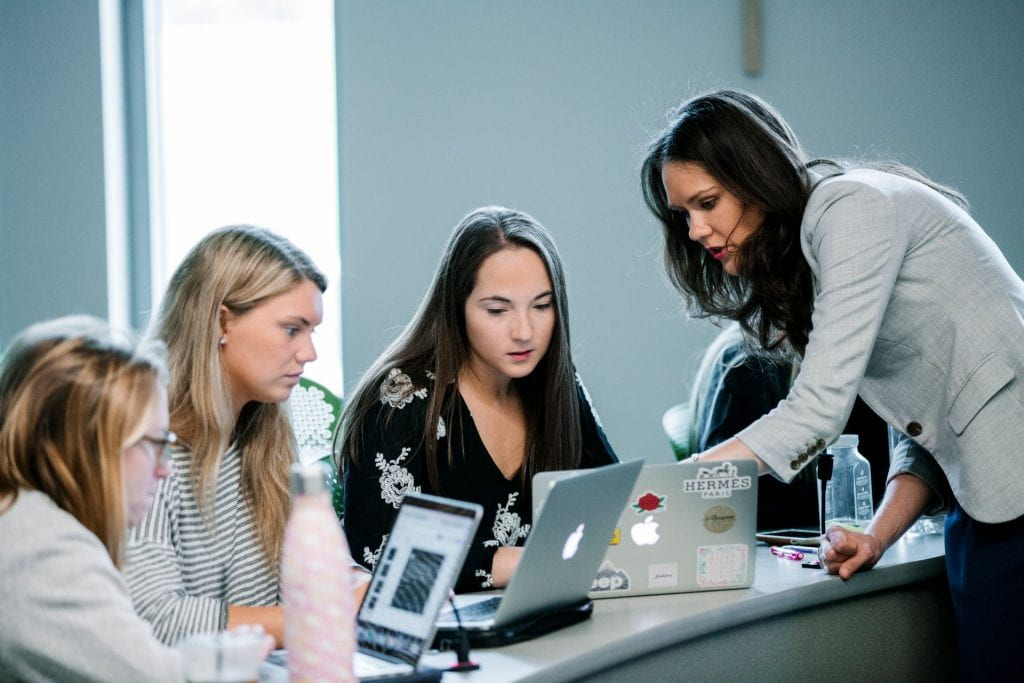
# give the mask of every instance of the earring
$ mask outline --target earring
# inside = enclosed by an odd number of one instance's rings
[[[227,341],[226,335],[222,335],[219,341],[220,346],[225,346]]]

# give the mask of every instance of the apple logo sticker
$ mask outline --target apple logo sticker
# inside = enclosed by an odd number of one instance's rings
[[[578,550],[579,544],[582,538],[585,526],[583,523],[580,523],[576,529],[576,530],[569,534],[563,547],[562,554],[563,560],[567,560],[573,557]]]
[[[660,539],[659,535],[657,531],[658,523],[653,521],[653,515],[648,515],[643,521],[636,524],[631,527],[630,532],[631,537],[634,543],[638,545],[653,545]]]

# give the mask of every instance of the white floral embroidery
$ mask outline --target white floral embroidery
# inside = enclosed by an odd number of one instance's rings
[[[432,380],[436,379],[436,378],[435,374],[428,370],[423,372],[428,379]]]
[[[583,395],[586,400],[589,407],[590,411],[593,416],[596,423],[603,430],[603,425],[597,412],[593,405],[590,395],[577,372],[575,375],[575,381],[582,391]]]
[[[382,404],[387,404],[395,408],[401,409],[416,397],[423,399],[427,398],[428,392],[426,388],[415,389],[414,385],[410,377],[398,368],[392,368],[380,386],[380,400]]]
[[[436,437],[438,441],[446,436],[446,426],[443,417],[439,416],[438,427]]]
[[[493,587],[493,578],[491,574],[487,572],[483,569],[477,569],[475,572],[475,576],[484,578],[484,581],[481,582],[481,588],[489,588]]]
[[[365,545],[363,549],[363,561],[371,568],[375,568],[380,558],[381,553],[389,537],[389,534],[384,534],[380,544],[376,550],[372,551]]]
[[[398,509],[407,493],[420,491],[421,487],[415,484],[414,478],[402,464],[410,452],[410,448],[406,447],[401,450],[399,457],[391,461],[386,460],[381,452],[375,455],[375,464],[381,472],[380,482],[381,498],[387,503]]]
[[[483,546],[488,547],[495,547],[502,546],[506,547],[515,546],[518,539],[524,538],[529,534],[530,524],[522,524],[520,515],[511,511],[518,497],[518,491],[509,494],[506,506],[499,505],[492,530],[495,539],[484,541]]]

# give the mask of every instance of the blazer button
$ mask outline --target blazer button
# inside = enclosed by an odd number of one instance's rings
[[[923,428],[921,424],[917,421],[913,421],[908,423],[906,427],[906,432],[908,436],[915,437],[919,436],[923,432]]]
[[[791,469],[795,471],[796,470],[800,469],[800,462],[798,461],[792,461],[791,464]]]

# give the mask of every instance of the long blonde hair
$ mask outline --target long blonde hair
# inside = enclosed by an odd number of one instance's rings
[[[98,537],[117,566],[121,564],[126,524],[122,467],[123,451],[144,432],[157,389],[165,376],[162,349],[157,343],[136,348],[126,339],[117,339],[100,319],[75,315],[31,326],[18,337],[0,360],[0,498],[12,505],[20,489],[40,490]]]
[[[281,404],[249,402],[235,420],[227,376],[222,365],[219,350],[221,305],[240,316],[268,299],[284,293],[309,279],[324,292],[327,280],[306,254],[282,237],[259,227],[240,225],[216,229],[195,245],[175,271],[156,319],[152,322],[149,334],[164,341],[169,349],[169,407],[171,427],[191,450],[190,480],[207,523],[214,526],[213,496],[222,456],[233,443],[242,453],[241,488],[253,516],[256,532],[272,569],[277,567],[285,522],[290,509],[289,468],[298,452],[289,419]]]

